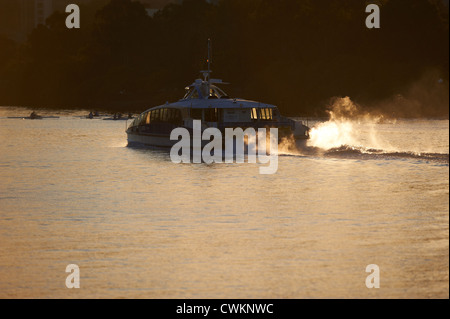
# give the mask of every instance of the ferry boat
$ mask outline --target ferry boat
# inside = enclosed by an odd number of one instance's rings
[[[283,138],[292,138],[296,140],[309,140],[309,128],[303,122],[290,119],[281,115],[276,105],[229,97],[218,85],[227,84],[218,79],[211,79],[210,58],[210,43],[208,43],[208,71],[201,71],[204,78],[196,80],[185,88],[186,92],[183,98],[176,102],[157,106],[147,110],[135,118],[126,130],[129,146],[143,145],[157,147],[172,147],[177,141],[170,140],[170,135],[173,129],[181,127],[186,129],[192,134],[195,120],[201,120],[201,131],[211,127],[217,128],[224,134],[226,128],[254,128],[256,132],[261,128],[278,128],[278,137],[280,142]]]

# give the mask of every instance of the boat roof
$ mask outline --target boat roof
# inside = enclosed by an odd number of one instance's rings
[[[173,103],[169,103],[151,108],[145,111],[146,112],[153,110],[165,108],[174,108],[181,109],[185,108],[200,109],[214,108],[221,109],[237,109],[241,108],[245,109],[252,108],[276,108],[276,106],[274,105],[253,101],[242,99],[192,99],[190,100],[181,100],[177,102]]]

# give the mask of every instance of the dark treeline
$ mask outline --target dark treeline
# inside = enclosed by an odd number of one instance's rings
[[[402,96],[403,101],[414,101],[414,112],[408,110],[408,103],[395,111],[400,115],[448,116],[448,82],[449,76],[448,9],[438,0],[387,0],[378,2],[381,6],[381,29],[367,29],[365,25],[367,1],[357,0],[222,0],[216,6],[201,0],[186,0],[181,4],[170,4],[151,18],[141,3],[127,0],[95,1],[81,8],[81,29],[67,29],[65,25],[66,13],[55,13],[42,25],[33,30],[25,44],[19,44],[0,36],[0,105],[22,105],[38,107],[71,108],[97,108],[126,111],[139,111],[144,108],[179,99],[183,95],[185,86],[200,76],[199,71],[206,68],[207,38],[213,41],[213,77],[224,79],[232,85],[223,88],[232,96],[257,100],[278,105],[283,113],[290,115],[322,115],[330,97],[348,96],[366,108],[385,107],[384,111],[394,112],[392,102]]]

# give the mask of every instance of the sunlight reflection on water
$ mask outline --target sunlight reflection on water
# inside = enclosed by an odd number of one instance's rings
[[[437,153],[443,155],[444,161],[404,156],[367,158],[346,150],[325,156],[318,153],[280,156],[278,174],[268,176],[258,175],[258,164],[172,164],[167,151],[126,148],[125,124],[121,122],[82,119],[72,114],[63,114],[59,120],[25,121],[2,118],[0,150],[0,297],[198,298],[359,298],[448,297],[448,229],[449,214],[448,121],[405,121],[375,125],[379,140],[389,142],[397,151]],[[81,267],[81,289],[69,292],[65,287],[65,267],[72,262]],[[376,291],[365,288],[365,266],[373,263],[380,265],[382,289]],[[359,138],[371,133],[361,125]],[[3,109],[0,116],[9,116],[13,112]]]

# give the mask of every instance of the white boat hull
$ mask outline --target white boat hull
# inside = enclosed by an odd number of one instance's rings
[[[131,146],[148,146],[159,147],[170,148],[178,141],[171,141],[169,136],[165,135],[139,134],[128,133],[128,145]]]

